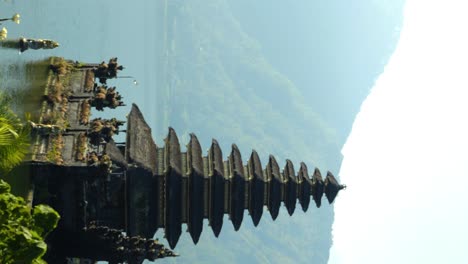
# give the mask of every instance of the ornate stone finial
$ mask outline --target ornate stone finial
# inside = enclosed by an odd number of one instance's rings
[[[119,70],[120,71],[124,69],[123,65],[119,65],[117,61],[119,59],[116,57],[109,59],[108,63],[105,63],[105,61],[101,62],[97,67],[93,69],[96,78],[99,78],[99,82],[103,84],[107,83],[107,79],[117,78],[117,74]]]
[[[44,49],[53,49],[58,47],[59,43],[55,41],[47,39],[34,39],[20,38],[19,42],[19,46],[20,52],[23,52],[29,49],[35,49],[33,50]]]
[[[124,98],[118,93],[120,92],[116,92],[116,87],[107,87],[106,85],[96,86],[94,93],[95,91],[95,94],[93,100],[91,101],[91,105],[95,107],[99,111],[103,111],[105,107],[109,108],[114,109],[120,106],[124,106],[125,105],[122,100]]]

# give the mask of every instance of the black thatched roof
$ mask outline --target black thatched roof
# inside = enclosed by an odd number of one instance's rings
[[[327,174],[325,181],[325,189],[324,191],[327,198],[330,204],[333,203],[333,202],[337,195],[339,191],[347,187],[344,185],[339,184],[338,182],[332,173],[328,171]]]
[[[141,112],[136,104],[133,104],[131,111],[128,116],[127,127],[126,158],[129,163],[136,163],[139,167],[143,167],[150,170],[153,174],[156,174],[157,147],[152,138],[151,133],[151,129],[145,121]]]
[[[248,169],[249,173],[253,176],[250,183],[250,189],[249,204],[248,208],[255,227],[259,222],[263,212],[264,199],[265,187],[265,178],[261,164],[260,159],[255,149],[252,153],[250,158],[248,162]]]
[[[165,148],[166,165],[165,184],[165,198],[166,202],[165,221],[165,236],[168,241],[171,248],[174,248],[178,241],[182,232],[181,230],[182,220],[182,165],[180,147],[179,141],[176,132],[171,128],[169,128],[169,132],[165,140],[166,143]]]
[[[202,152],[200,144],[197,138],[194,134],[190,134],[191,139],[187,147],[187,155],[189,176],[188,191],[189,202],[188,213],[188,222],[187,220],[188,229],[194,243],[196,244],[200,237],[203,228],[204,208],[204,183],[205,185]]]
[[[105,146],[105,151],[107,155],[111,158],[112,162],[120,167],[126,168],[127,169],[128,168],[128,164],[125,159],[125,158],[121,152],[118,148],[113,140],[111,139]]]
[[[309,206],[311,193],[311,188],[312,182],[309,177],[307,165],[301,161],[300,165],[300,169],[298,173],[299,183],[300,181],[299,192],[299,201],[304,212],[306,212]]]
[[[228,157],[230,169],[229,170],[231,174],[230,183],[230,191],[231,195],[230,208],[230,217],[235,230],[239,230],[242,222],[244,213],[245,197],[245,186],[246,178],[244,173],[241,155],[239,150],[237,146],[233,144],[230,156]]]
[[[312,190],[311,188],[312,195],[317,207],[319,208],[321,205],[321,200],[323,195],[324,189],[324,183],[321,174],[320,170],[317,168],[315,168],[314,173],[312,177]]]
[[[287,180],[285,188],[285,194],[284,201],[288,211],[289,215],[293,214],[295,210],[297,194],[297,185],[298,181],[296,176],[295,175],[294,167],[292,162],[290,162],[292,161],[288,159],[287,158],[285,167],[283,171],[284,176]]]
[[[269,188],[268,202],[267,206],[269,210],[271,216],[274,221],[278,216],[282,198],[281,195],[283,183],[283,177],[280,171],[279,166],[274,156],[270,155],[268,164],[266,168],[267,179],[270,179]]]
[[[209,179],[209,190],[211,194],[210,196],[211,198],[208,206],[209,210],[209,222],[212,229],[216,237],[218,237],[220,233],[221,229],[223,225],[224,207],[225,191],[224,186],[228,176],[224,174],[224,165],[222,157],[222,152],[217,141],[213,139],[212,144],[209,151],[209,162],[212,164],[209,167],[209,172],[211,176]]]

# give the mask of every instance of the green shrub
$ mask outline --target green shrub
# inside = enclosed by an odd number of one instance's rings
[[[42,258],[48,248],[44,240],[45,236],[53,230],[56,226],[60,217],[57,212],[50,207],[45,205],[38,205],[31,209],[21,197],[17,197],[10,193],[10,186],[2,180],[0,180],[0,259],[4,264],[17,263],[32,263],[36,264],[45,262]]]

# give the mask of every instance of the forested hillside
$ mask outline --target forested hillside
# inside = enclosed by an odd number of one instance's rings
[[[284,167],[286,157],[292,160],[298,170],[300,161],[306,161],[311,171],[316,165],[323,170],[337,171],[341,160],[340,147],[337,142],[336,132],[314,109],[310,103],[290,80],[269,63],[256,40],[245,33],[226,2],[221,0],[204,2],[201,6],[199,1],[179,1],[160,8],[162,20],[157,29],[161,39],[157,64],[159,68],[156,74],[160,80],[155,88],[158,99],[154,107],[159,126],[154,130],[155,138],[160,139],[167,133],[166,126],[173,126],[181,137],[181,141],[187,143],[189,132],[195,132],[206,150],[209,146],[212,137],[218,139],[226,156],[230,152],[230,143],[236,143],[242,151],[243,159],[247,160],[252,149],[257,150],[265,166],[269,154],[274,154]],[[269,213],[265,212],[258,228],[253,228],[250,218],[245,220],[239,232],[234,232],[231,223],[226,221],[219,239],[215,239],[207,225],[198,246],[194,247],[188,236],[183,236],[177,248],[182,254],[181,258],[172,261],[198,260],[213,263],[227,262],[238,263],[243,260],[260,263],[275,263],[279,261],[295,263],[326,263],[331,245],[331,227],[333,219],[333,209],[326,204],[319,210],[310,210],[305,214],[298,211],[290,218],[284,210],[276,223],[271,222]]]

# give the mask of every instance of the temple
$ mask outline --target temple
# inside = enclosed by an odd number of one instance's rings
[[[140,263],[145,259],[153,260],[162,257],[176,255],[151,238],[159,228],[164,229],[165,238],[171,248],[175,248],[182,233],[182,224],[186,224],[194,244],[198,243],[203,227],[203,220],[208,219],[209,225],[216,237],[221,233],[224,215],[228,215],[235,230],[240,229],[244,216],[244,210],[248,211],[252,221],[257,227],[266,207],[272,219],[276,219],[282,202],[290,215],[294,214],[298,200],[303,212],[307,210],[312,199],[316,207],[320,207],[323,195],[331,204],[340,190],[344,188],[329,171],[323,176],[318,168],[309,169],[303,162],[297,170],[289,159],[281,169],[273,156],[269,156],[267,164],[262,165],[256,151],[252,152],[247,163],[243,164],[239,149],[235,145],[223,155],[217,141],[213,140],[207,153],[203,153],[197,137],[191,133],[189,144],[181,147],[176,132],[170,127],[163,146],[157,146],[151,137],[151,130],[137,105],[133,104],[126,120],[90,118],[92,108],[100,110],[122,106],[122,98],[114,87],[107,87],[106,80],[117,76],[122,67],[117,65],[117,58],[111,59],[108,64],[83,64],[52,57],[49,81],[45,89],[39,121],[31,124],[33,133],[33,143],[31,155],[21,168],[31,170],[31,178],[34,184],[33,204],[45,203],[54,207],[62,217],[58,227],[48,238],[50,249],[46,259],[52,263],[69,257],[96,260],[104,260],[114,263],[126,261],[130,263]],[[113,135],[126,132],[125,142],[114,142]],[[70,241],[70,235],[77,238]]]

